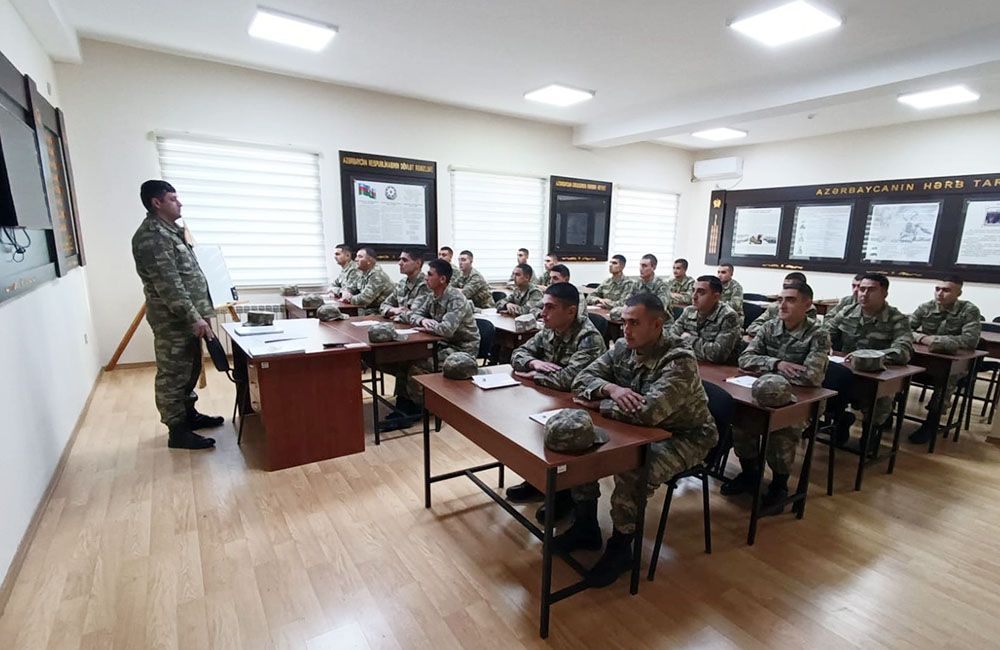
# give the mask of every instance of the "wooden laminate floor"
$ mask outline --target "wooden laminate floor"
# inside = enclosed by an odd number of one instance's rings
[[[0,648],[609,648],[983,648],[1000,646],[1000,512],[999,449],[982,441],[986,426],[978,424],[957,443],[943,442],[933,457],[908,445],[891,477],[874,468],[860,493],[851,492],[855,456],[838,455],[837,496],[824,496],[826,449],[819,446],[806,518],[798,522],[789,515],[763,520],[756,547],[745,546],[748,500],[722,498],[712,483],[714,554],[703,554],[698,485],[682,486],[675,498],[657,579],[631,598],[624,579],[607,589],[585,592],[554,606],[550,640],[537,639],[540,544],[465,479],[435,485],[433,509],[423,509],[420,436],[391,440],[353,456],[271,473],[253,469],[253,431],[241,452],[230,424],[217,431],[218,448],[209,452],[170,451],[152,403],[152,369],[114,371],[101,379],[65,471],[49,503],[0,622]],[[436,438],[434,469],[440,471],[487,460],[482,452],[446,426]],[[230,414],[233,392],[226,378],[212,372],[200,405],[205,412]],[[651,502],[647,523],[647,556],[664,493],[661,488]],[[555,584],[564,585],[573,576],[557,559]],[[337,417],[334,399],[317,410],[317,417]],[[609,531],[606,485],[600,509],[605,532]],[[598,554],[580,554],[588,565]]]

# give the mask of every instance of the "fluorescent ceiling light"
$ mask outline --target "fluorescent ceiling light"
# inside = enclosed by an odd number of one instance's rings
[[[955,104],[975,101],[981,98],[979,94],[962,85],[957,85],[939,89],[902,95],[898,96],[898,101],[918,109],[926,109]]]
[[[594,98],[595,91],[583,90],[555,84],[550,85],[525,93],[524,97],[529,100],[562,107],[573,105]]]
[[[316,52],[324,49],[337,33],[337,28],[333,26],[262,7],[258,7],[256,14],[248,30],[250,36]]]
[[[755,39],[768,46],[775,47],[839,27],[842,22],[841,18],[826,13],[802,0],[797,0],[750,17],[731,22],[731,28]]]
[[[721,141],[746,137],[749,132],[725,127],[721,127],[692,133],[691,135],[698,138],[714,141]]]

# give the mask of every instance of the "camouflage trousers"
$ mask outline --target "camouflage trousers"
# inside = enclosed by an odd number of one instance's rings
[[[679,437],[672,439],[652,443],[649,448],[651,453],[649,478],[646,487],[647,500],[660,485],[670,480],[673,476],[702,462],[717,440],[713,438],[700,438]],[[613,477],[615,485],[611,498],[611,517],[615,530],[627,534],[634,534],[638,512],[640,468]],[[600,497],[600,488],[597,481],[572,488],[572,499],[578,502],[596,500]]]
[[[162,422],[169,428],[186,425],[189,411],[193,410],[197,396],[194,391],[202,368],[201,340],[193,335],[190,330],[176,328],[154,328],[154,348],[156,368],[154,387],[155,403]]]
[[[796,426],[780,429],[769,434],[766,456],[767,463],[774,474],[790,474],[790,468],[794,463],[804,426]],[[740,460],[756,460],[758,456],[759,436],[755,433],[734,426],[733,433],[733,449]]]
[[[964,379],[965,375],[952,375],[949,378],[942,395],[937,394],[941,391],[935,390],[930,400],[927,404],[928,415],[927,418],[928,422],[936,425],[939,424],[943,413],[947,411],[950,407],[952,399],[956,391],[958,383]]]
[[[887,421],[892,412],[894,396],[884,396],[876,399],[871,414],[872,420],[875,426],[879,427]],[[859,409],[862,407],[857,403],[852,401],[852,407]]]

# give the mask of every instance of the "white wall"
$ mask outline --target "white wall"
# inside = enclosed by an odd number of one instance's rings
[[[741,190],[757,188],[820,184],[839,182],[958,175],[1000,172],[1000,111],[977,115],[920,122],[771,144],[731,148],[699,154],[697,159],[735,155],[744,157],[744,177],[735,189]],[[679,235],[679,248],[692,251],[690,260],[695,273],[714,272],[703,264],[710,196],[715,183],[695,183],[682,210],[684,229]],[[919,304],[932,298],[933,281],[891,277],[889,301],[905,312],[910,312]],[[768,293],[778,288],[786,271],[745,267],[736,269],[735,275],[747,291]],[[1000,315],[1000,293],[996,285],[966,283],[963,297],[977,303],[988,320]],[[849,293],[851,274],[812,273],[807,274],[818,298],[840,297]],[[723,188],[732,186],[733,180],[718,184]]]
[[[0,375],[0,412],[5,416],[0,432],[0,576],[4,576],[79,416],[99,370],[84,269],[75,269],[63,278],[47,283],[31,292],[0,304],[0,339],[3,343],[3,371]],[[8,1],[0,0],[0,51],[22,72],[32,76],[44,94],[48,82],[54,87],[48,101],[57,104],[52,63]]]
[[[85,40],[82,65],[57,65],[57,72],[65,106],[90,266],[88,270],[102,362],[108,358],[143,298],[130,256],[129,241],[143,214],[136,189],[143,180],[160,175],[154,145],[146,136],[150,131],[168,129],[249,140],[304,145],[322,152],[321,179],[327,244],[331,246],[343,238],[337,152],[341,149],[432,160],[438,163],[439,242],[460,248],[461,242],[453,243],[448,165],[527,174],[576,176],[677,192],[689,185],[690,154],[656,144],[590,151],[572,146],[570,129],[239,68]],[[152,358],[151,335],[144,324],[122,360],[128,363]],[[574,282],[600,281],[606,274],[606,264],[574,264]],[[531,264],[541,269],[542,251],[532,251]],[[386,268],[392,278],[399,276],[394,264]]]

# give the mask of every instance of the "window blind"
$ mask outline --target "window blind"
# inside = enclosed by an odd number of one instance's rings
[[[642,256],[649,253],[656,255],[659,261],[658,274],[668,276],[675,253],[675,239],[679,195],[671,193],[624,188],[620,186],[615,189],[614,207],[613,240],[611,255],[620,254],[627,258],[626,274],[632,276],[638,275],[639,261]]]

